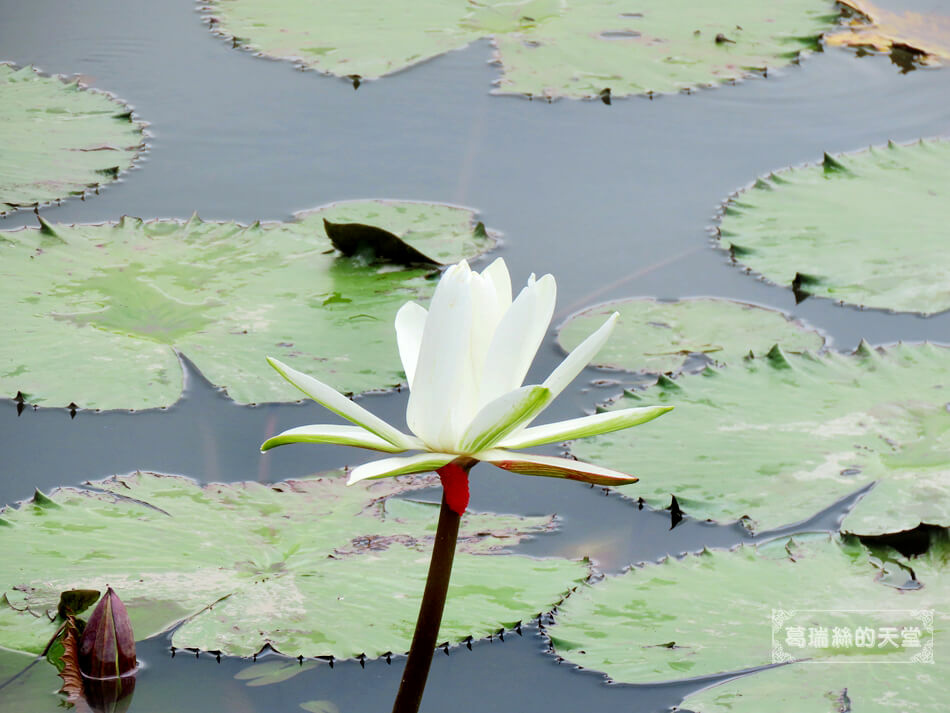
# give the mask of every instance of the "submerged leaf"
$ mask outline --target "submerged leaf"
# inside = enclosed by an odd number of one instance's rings
[[[29,502],[0,513],[12,526],[4,529],[5,565],[0,576],[0,647],[40,652],[56,627],[47,616],[56,609],[60,591],[79,585],[105,587],[107,582],[123,593],[133,625],[140,639],[162,632],[182,621],[172,637],[172,645],[250,657],[267,645],[287,655],[349,657],[408,650],[436,526],[438,505],[418,503],[393,497],[438,484],[434,477],[379,481],[366,488],[347,488],[345,473],[267,486],[251,482],[201,487],[187,478],[140,473],[94,483],[95,490],[60,489],[50,496],[58,506],[53,529],[48,511]],[[551,609],[588,572],[584,563],[534,559],[504,553],[527,535],[552,528],[553,518],[469,514],[463,519],[453,577],[439,641],[459,641],[468,636],[483,636]]]
[[[146,408],[171,405],[181,396],[183,375],[178,352],[190,358],[211,382],[222,387],[239,403],[300,400],[300,392],[274,375],[264,358],[268,354],[317,377],[345,393],[393,387],[403,382],[392,324],[398,308],[409,299],[428,300],[436,286],[423,269],[396,269],[339,256],[324,232],[324,220],[383,224],[435,259],[451,262],[488,250],[494,241],[473,223],[471,211],[446,205],[354,200],[299,214],[293,222],[245,226],[232,223],[160,220],[146,222],[130,218],[104,225],[55,225],[0,233],[0,298],[6,306],[0,340],[0,394],[29,393],[31,402],[46,405],[78,404],[82,408]],[[63,349],[69,349],[70,367],[63,369]]]
[[[680,369],[690,354],[701,354],[719,363],[733,362],[751,353],[762,355],[777,343],[789,352],[818,351],[824,346],[823,336],[780,312],[750,304],[719,298],[700,298],[663,302],[648,297],[606,303],[573,315],[559,330],[558,344],[569,352],[613,311],[621,314],[612,337],[593,360],[593,366],[623,369],[634,372],[661,373]]]
[[[669,92],[734,80],[794,61],[802,54],[818,48],[819,37],[839,19],[834,3],[824,0],[722,0],[714,4],[689,0],[642,0],[633,7],[622,0],[601,0],[597,2],[540,0],[469,2],[465,0],[392,0],[383,7],[370,0],[352,0],[346,3],[317,3],[304,0],[210,0],[214,31],[264,55],[291,60],[303,66],[358,81],[387,75],[488,36],[492,38],[503,74],[495,91],[548,98],[559,97],[596,98],[608,105],[613,97],[642,93]]]
[[[115,179],[119,173],[130,168],[144,146],[143,125],[132,120],[130,108],[105,93],[84,89],[75,82],[67,83],[56,77],[44,77],[31,67],[19,69],[0,63],[0,152],[0,214],[10,208],[33,206],[85,193]]]
[[[745,518],[758,529],[770,529],[802,520],[861,488],[876,483],[844,520],[843,529],[862,534],[878,534],[912,529],[921,522],[950,527],[950,359],[949,349],[926,344],[896,346],[880,352],[866,347],[847,357],[833,352],[820,357],[787,355],[777,348],[764,357],[671,380],[664,378],[644,394],[649,402],[676,406],[676,430],[637,429],[574,442],[571,451],[582,459],[642,475],[638,486],[617,488],[659,509],[667,506],[671,492],[687,516],[725,521]],[[630,392],[609,407],[617,409],[640,405],[641,396]],[[676,453],[675,467],[670,466],[670,453]]]
[[[950,234],[950,141],[936,140],[901,146],[894,144],[849,155],[826,157],[821,164],[789,169],[763,179],[728,201],[721,219],[720,242],[738,262],[775,284],[792,286],[799,301],[811,295],[862,306],[928,315],[950,309],[950,251],[946,247]]]

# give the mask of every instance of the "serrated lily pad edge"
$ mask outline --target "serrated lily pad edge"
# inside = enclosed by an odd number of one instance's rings
[[[491,641],[494,636],[500,636],[503,642],[505,633],[513,632],[522,637],[522,627],[537,626],[539,635],[548,641],[544,627],[552,622],[559,607],[580,587],[592,586],[598,579],[593,562],[586,556],[571,558],[552,556],[537,556],[513,552],[507,547],[502,546],[488,552],[471,554],[476,557],[494,557],[506,553],[537,561],[559,560],[579,563],[587,573],[583,578],[568,585],[548,610],[537,612],[533,617],[502,625],[499,629],[481,637],[468,636],[458,640],[442,640],[435,645],[448,655],[450,650],[481,641]],[[100,487],[101,483],[111,480],[119,481],[123,477],[149,473],[190,481],[203,490],[215,485],[230,487],[246,481],[205,481],[191,476],[176,474],[163,474],[139,469],[120,474],[113,474],[102,480],[85,480],[75,485],[54,486],[47,494],[37,488],[31,497],[0,505],[0,524],[5,513],[32,504],[48,504],[58,508],[53,498],[59,492],[79,492],[84,490],[114,498],[118,502],[124,499],[139,504],[143,502]],[[227,654],[217,651],[204,651],[219,658],[256,661],[258,656],[268,653],[283,660],[313,661],[341,662],[385,659],[389,665],[391,658],[406,657],[409,652],[389,652],[373,659],[361,653],[345,657],[325,656],[293,656],[284,653],[266,641],[259,650],[250,657]],[[378,496],[368,501],[370,506],[378,505],[393,497],[400,498],[433,487],[439,487],[433,472],[431,482],[425,483],[420,481],[425,475],[400,476],[395,479],[416,485],[402,493]],[[292,483],[322,478],[337,472],[345,474],[350,468],[346,467],[338,470],[320,472],[311,476],[289,478],[266,484],[268,488],[279,489],[282,485],[292,490]],[[137,641],[149,641],[164,637],[170,642],[176,630],[205,609],[183,618],[167,628]],[[554,512],[547,530],[535,534],[549,534],[559,528],[562,519]],[[19,650],[0,646],[0,650],[22,654]],[[189,647],[184,650],[198,654],[205,650]],[[410,497],[410,501],[436,505],[428,501]],[[495,514],[490,511],[469,511],[473,514]],[[6,594],[0,591],[0,601],[5,600]],[[219,602],[212,602],[206,609],[212,608]],[[525,534],[524,538],[529,539],[535,535]],[[171,646],[173,654],[177,647]]]
[[[197,0],[200,18],[214,36],[230,44],[233,49],[240,49],[260,58],[281,62],[289,62],[296,71],[317,73],[351,83],[355,91],[362,84],[397,75],[421,64],[441,58],[449,51],[413,63],[390,72],[378,78],[364,78],[357,74],[341,76],[319,70],[306,64],[301,57],[277,57],[251,46],[246,38],[238,37],[223,29],[214,9],[223,0]],[[750,68],[746,67],[739,78],[728,78],[695,84],[675,92],[654,92],[650,90],[643,92],[613,96],[608,86],[600,94],[584,97],[534,95],[508,91],[499,88],[505,75],[501,74],[491,80],[490,95],[497,96],[518,97],[530,101],[537,100],[550,104],[563,99],[587,102],[600,102],[609,106],[613,99],[652,98],[659,96],[682,94],[688,95],[697,91],[735,85],[750,79],[768,79],[770,67]],[[844,17],[838,4],[839,23],[814,37],[814,49],[801,49],[789,61],[770,70],[776,74],[789,65],[799,66],[803,59],[822,51],[825,34],[840,31]],[[491,54],[486,63],[495,68],[502,68],[502,57],[495,38],[495,33],[486,33],[479,41],[488,40],[491,46]],[[474,42],[460,49],[470,48]]]
[[[763,283],[780,288],[794,290],[794,286],[776,283],[743,263],[735,256],[731,247],[723,247],[721,231],[723,218],[730,205],[748,191],[754,189],[758,183],[795,171],[835,163],[835,159],[841,157],[852,157],[876,149],[900,147],[910,147],[931,142],[948,142],[948,136],[932,135],[906,142],[898,142],[888,139],[887,144],[873,144],[861,149],[831,153],[825,152],[820,161],[810,161],[791,165],[765,173],[730,193],[719,205],[713,215],[713,225],[709,228],[710,238],[713,247],[726,255],[730,264],[737,269]],[[834,299],[821,295],[808,294],[806,298],[827,301],[839,307],[850,307],[860,310],[899,315],[911,315],[926,318],[947,314],[950,310],[931,314],[903,311],[879,307],[871,307]],[[805,299],[799,300],[796,295],[796,305]],[[950,340],[946,343],[934,342],[936,344],[950,344]]]
[[[142,162],[149,151],[148,139],[152,137],[146,128],[151,124],[137,116],[133,106],[110,91],[85,84],[77,75],[72,77],[62,74],[50,74],[42,71],[34,65],[23,65],[10,61],[0,61],[0,65],[5,65],[19,71],[27,67],[31,68],[38,76],[57,80],[65,84],[77,84],[81,90],[104,96],[115,103],[118,108],[128,112],[130,123],[140,131],[142,138],[141,142],[135,147],[136,151],[131,164],[126,168],[119,171],[113,179],[104,182],[86,186],[80,193],[78,189],[60,199],[29,204],[11,204],[0,202],[0,217],[8,216],[20,210],[31,209],[38,214],[38,209],[58,205],[67,200],[74,199],[85,200],[87,195],[98,195],[102,189],[113,183],[120,181],[127,173],[140,168]]]

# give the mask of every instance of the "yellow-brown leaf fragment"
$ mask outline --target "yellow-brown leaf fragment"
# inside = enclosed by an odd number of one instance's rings
[[[890,52],[895,49],[902,49],[916,56],[916,60],[925,65],[933,65],[950,60],[950,15],[911,12],[895,13],[878,7],[867,0],[839,0],[839,4],[860,15],[838,31],[824,36],[827,45],[871,48],[883,52]]]

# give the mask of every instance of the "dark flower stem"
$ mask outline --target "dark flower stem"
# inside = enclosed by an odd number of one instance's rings
[[[437,642],[437,638],[443,614],[455,551],[461,516],[449,506],[444,489],[440,513],[425,589],[409,654],[392,711],[396,713],[417,713],[420,707],[428,674]],[[458,463],[467,471],[473,464],[469,463]]]

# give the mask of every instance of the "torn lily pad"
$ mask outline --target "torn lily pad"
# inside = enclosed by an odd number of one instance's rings
[[[766,530],[803,520],[872,482],[877,484],[843,520],[845,531],[871,535],[912,529],[922,522],[947,527],[950,520],[950,350],[929,344],[895,346],[879,352],[864,345],[853,355],[791,356],[776,348],[764,357],[671,380],[664,377],[642,395],[629,391],[609,408],[629,408],[642,401],[675,406],[677,429],[660,433],[647,429],[598,436],[573,443],[571,450],[577,457],[641,476],[637,486],[616,488],[657,508],[667,507],[672,492],[687,515],[721,521],[744,519],[751,528]],[[675,467],[670,466],[670,453],[677,453]]]
[[[797,60],[801,54],[818,48],[820,36],[839,20],[835,4],[826,0],[788,0],[764,2],[733,0],[712,4],[687,0],[644,0],[633,5],[622,0],[595,2],[541,0],[470,2],[466,0],[400,0],[381,6],[369,0],[340,3],[315,3],[304,0],[210,0],[205,11],[213,31],[265,56],[291,60],[302,66],[356,80],[379,78],[488,37],[493,39],[502,73],[495,92],[548,98],[561,97],[588,98],[675,91],[734,80]]]
[[[864,0],[841,0],[841,5],[854,11],[857,16],[842,29],[825,36],[826,43],[832,46],[843,46],[869,48],[882,52],[892,53],[896,50],[902,50],[910,55],[913,60],[922,65],[937,65],[950,60],[950,15],[943,14],[908,12],[897,13]]]
[[[621,314],[613,336],[592,361],[594,366],[645,373],[666,373],[679,370],[691,354],[699,354],[719,363],[735,362],[750,353],[763,355],[777,342],[788,352],[818,351],[824,346],[824,338],[814,330],[780,312],[755,305],[720,298],[699,298],[665,302],[649,298],[639,298],[606,303],[573,315],[559,330],[558,343],[566,352],[576,347],[595,325],[602,323],[605,317],[615,311]]]
[[[438,505],[393,498],[436,483],[434,478],[380,481],[365,489],[346,488],[344,473],[268,486],[252,482],[201,486],[183,477],[141,473],[94,482],[91,489],[64,488],[0,512],[6,559],[0,579],[0,647],[39,653],[57,626],[54,620],[61,590],[112,586],[126,604],[137,637],[145,639],[184,621],[171,638],[174,646],[250,657],[266,645],[291,656],[374,657],[408,650],[435,529]],[[455,571],[439,641],[457,642],[468,636],[482,637],[548,610],[588,574],[586,564],[564,560],[539,560],[505,553],[527,535],[551,530],[554,518],[471,514],[463,519]]]
[[[162,220],[144,222],[133,217],[102,225],[51,225],[0,233],[0,297],[7,307],[0,338],[0,392],[11,396],[21,391],[27,402],[56,407],[74,403],[83,408],[148,408],[171,405],[181,396],[183,376],[178,353],[188,356],[211,382],[222,387],[239,403],[300,400],[301,393],[273,375],[263,356],[270,354],[347,392],[389,388],[403,383],[392,324],[396,312],[408,299],[428,300],[435,287],[430,268],[405,268],[359,254],[349,259],[335,251],[324,230],[324,218],[334,223],[360,223],[383,227],[434,260],[450,263],[488,250],[494,243],[469,210],[446,205],[368,200],[339,203],[296,215],[294,222],[245,225],[232,223]],[[69,352],[69,369],[63,369],[63,349]]]
[[[18,68],[0,63],[0,154],[0,213],[20,207],[35,206],[86,193],[116,179],[119,173],[128,170],[144,147],[143,124],[132,120],[130,108],[107,94],[83,88],[77,81],[68,82],[56,77],[44,77],[31,67]]]
[[[858,153],[833,157],[826,155],[822,164],[789,169],[760,180],[725,203],[719,232],[721,244],[732,253],[735,261],[773,283],[793,287],[799,301],[812,295],[861,306],[928,315],[950,309],[950,253],[945,249],[950,221],[950,141],[934,140],[903,146],[892,144]]]
[[[781,661],[798,661],[782,668],[762,671],[688,698],[683,707],[697,711],[839,711],[825,695],[846,689],[855,711],[911,710],[935,713],[945,705],[946,682],[932,689],[926,682],[946,678],[924,661],[929,656],[943,662],[950,649],[946,639],[950,618],[944,607],[948,575],[946,548],[909,561],[918,575],[917,587],[899,590],[880,581],[882,563],[857,542],[826,537],[776,542],[758,548],[742,546],[732,551],[710,551],[635,568],[622,575],[579,589],[559,608],[556,624],[547,629],[556,653],[572,663],[606,673],[615,682],[644,683],[736,672]],[[799,682],[798,696],[790,696],[790,680]],[[857,630],[874,628],[874,645],[867,646],[871,633]],[[905,707],[885,707],[900,700],[910,703]],[[904,629],[917,629],[916,636],[902,634]],[[879,646],[888,635],[893,642]]]

